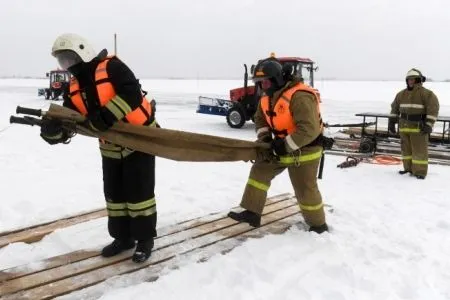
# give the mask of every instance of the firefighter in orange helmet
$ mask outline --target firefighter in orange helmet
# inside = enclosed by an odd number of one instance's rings
[[[288,68],[284,68],[276,58],[271,57],[259,62],[254,70],[253,81],[260,86],[264,93],[260,101],[255,117],[256,130],[258,141],[262,142],[271,143],[272,150],[278,159],[278,163],[264,162],[256,162],[252,167],[240,206],[246,210],[239,212],[232,211],[227,215],[232,219],[242,222],[246,222],[255,227],[260,226],[261,216],[272,179],[287,169],[302,213],[310,231],[320,233],[328,231],[321,194],[317,184],[317,176],[319,164],[323,150],[322,123],[319,106],[319,98],[314,89],[306,85],[298,78],[292,76],[293,70]]]
[[[82,37],[75,34],[63,34],[56,39],[52,48],[52,55],[56,57],[61,67],[72,74],[69,96],[64,99],[64,106],[72,109],[86,116],[92,129],[99,131],[107,131],[115,122],[125,122],[141,126],[156,126],[154,107],[147,101],[139,83],[132,71],[118,58],[114,56],[107,56],[106,49],[97,54],[89,42]],[[154,191],[155,181],[155,156],[120,146],[104,140],[98,140],[102,159],[104,193],[108,215],[108,229],[111,236],[114,240],[102,250],[102,256],[107,257],[117,255],[123,251],[136,247],[132,258],[133,262],[142,262],[148,259],[154,245],[157,217]],[[58,120],[44,119],[44,123],[41,128],[41,137],[51,145],[67,141],[71,135],[61,125]]]

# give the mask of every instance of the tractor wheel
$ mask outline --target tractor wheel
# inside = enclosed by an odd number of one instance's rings
[[[375,143],[372,139],[368,138],[363,138],[361,142],[360,141],[359,152],[362,153],[369,153],[374,152],[375,148]]]
[[[243,111],[239,106],[235,106],[228,110],[228,112],[226,118],[228,125],[232,128],[241,128],[245,123],[245,116]]]

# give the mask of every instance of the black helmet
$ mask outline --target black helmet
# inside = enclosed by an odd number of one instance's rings
[[[256,83],[261,81],[265,79],[269,79],[276,84],[276,86],[280,87],[284,86],[285,82],[283,76],[283,68],[280,62],[275,58],[272,57],[259,61],[254,70],[253,76],[252,80]]]

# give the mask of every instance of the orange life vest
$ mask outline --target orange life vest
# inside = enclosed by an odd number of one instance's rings
[[[100,62],[97,67],[95,73],[95,82],[100,106],[105,106],[116,94],[113,86],[109,80],[107,69],[107,64],[112,57],[108,57]],[[123,120],[129,123],[137,125],[143,125],[152,117],[152,109],[150,104],[143,95],[141,105],[130,113],[126,114]],[[70,89],[71,101],[80,113],[86,116],[88,111],[79,86],[78,80],[73,76],[70,82]]]
[[[296,126],[292,116],[290,112],[290,102],[294,94],[298,91],[304,91],[313,94],[316,100],[317,104],[317,111],[318,111],[321,129],[322,130],[323,126],[321,117],[320,112],[320,99],[315,90],[309,86],[302,83],[299,83],[294,86],[283,92],[277,101],[275,105],[271,111],[270,106],[270,98],[267,96],[263,96],[260,101],[261,101],[261,107],[265,116],[267,122],[271,128],[273,133],[278,137],[283,138],[292,133],[296,130]]]

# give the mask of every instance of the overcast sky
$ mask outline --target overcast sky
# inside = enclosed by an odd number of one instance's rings
[[[118,56],[134,70],[138,78],[189,77],[194,78],[201,77],[240,78],[243,72],[242,63],[252,64],[259,58],[267,57],[272,50],[279,56],[299,56],[308,57],[316,61],[320,69],[316,76],[321,78],[364,79],[402,79],[409,68],[416,67],[429,77],[436,79],[450,78],[450,0],[442,0],[224,0],[220,1],[210,0],[78,0],[74,1],[34,0],[0,0],[0,76],[43,76],[47,70],[56,66],[56,61],[50,54],[52,43],[59,34],[67,32],[79,33],[89,39],[97,51],[106,48],[113,52],[113,34],[118,33]]]

